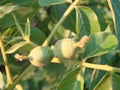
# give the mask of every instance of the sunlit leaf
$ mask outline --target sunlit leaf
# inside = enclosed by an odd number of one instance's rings
[[[15,44],[9,48],[6,52],[6,54],[9,54],[14,52],[21,47],[29,43],[25,41],[22,41],[22,42]]]
[[[120,0],[107,0],[108,2],[108,4],[112,12],[113,21],[114,23],[116,33],[119,43],[118,48],[120,48]]]
[[[63,79],[60,83],[57,89],[58,90],[85,90],[83,88],[84,84],[84,80],[81,74],[80,73],[80,68],[78,68],[68,73]]]
[[[110,13],[109,9],[104,8],[106,7],[95,8],[97,7],[97,4],[93,5],[90,6],[90,7],[95,13],[97,15],[100,26],[100,30],[103,31],[105,30],[109,23],[109,26],[112,21],[111,11]],[[102,1],[97,1],[100,2]],[[105,2],[105,3],[106,3],[107,2]],[[104,1],[105,1],[105,0],[104,0]]]
[[[8,36],[13,37],[14,37],[19,33],[16,29],[12,28],[8,28],[3,32],[2,36],[5,37],[10,37]]]
[[[28,18],[27,21],[27,22],[25,26],[25,31],[24,36],[25,40],[29,41],[30,37],[30,22]]]
[[[15,37],[10,39],[9,36],[7,40],[7,38],[3,40],[8,43],[5,44],[5,46],[10,45],[12,45],[19,42],[20,41],[24,39],[21,37]]]
[[[0,6],[0,19],[4,17],[5,15],[17,9],[19,6],[17,5],[5,4],[7,5]]]
[[[101,31],[100,30],[100,26],[97,16],[94,11],[90,8],[85,6],[79,6],[77,7],[76,8],[76,32],[78,35],[78,37],[80,37],[84,35],[87,35]]]
[[[18,36],[20,35],[19,31],[13,28],[7,28],[9,29],[5,30],[3,34],[2,33],[3,40],[5,43],[6,41],[5,46],[7,45],[11,45],[16,43],[22,40],[24,40],[22,36]]]
[[[15,16],[16,15],[13,15],[15,22],[17,28],[24,38],[24,33],[22,28],[18,22]]]
[[[26,6],[22,6],[17,9],[17,14],[16,17],[17,17],[17,19],[19,19],[19,17],[21,17],[22,16],[22,18],[20,18],[21,20],[18,21],[25,21],[26,20],[26,18],[30,17],[35,14],[35,8],[34,7],[30,7],[30,6],[29,7],[28,6],[26,7]],[[17,16],[18,15],[18,16]]]
[[[39,5],[42,6],[54,5],[64,3],[68,2],[72,2],[72,0],[38,0]]]
[[[90,40],[89,41],[86,45],[85,51],[83,57],[85,59],[96,56],[99,56],[107,53],[114,49],[115,49],[118,44],[117,38],[111,33],[107,32],[100,32],[93,34],[90,36]],[[112,44],[111,42],[112,40]]]
[[[114,73],[106,73],[96,86],[93,90],[119,90],[120,84],[120,76]]]

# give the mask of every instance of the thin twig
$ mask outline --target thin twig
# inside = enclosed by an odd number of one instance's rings
[[[11,84],[12,84],[12,79],[9,66],[8,65],[8,60],[6,55],[5,52],[4,43],[3,45],[2,36],[0,32],[0,45],[1,51],[5,65],[6,74],[7,80],[7,86]]]
[[[80,61],[70,60],[60,60],[61,62],[55,62],[53,61],[51,62],[56,63],[60,63],[63,62],[64,63],[68,64],[66,63],[71,64],[78,65],[82,67],[88,68],[101,70],[113,72],[120,72],[120,68],[114,67],[107,65],[94,64]]]

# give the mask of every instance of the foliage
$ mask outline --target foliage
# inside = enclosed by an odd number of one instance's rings
[[[115,90],[119,90],[120,84],[120,60],[119,62],[120,56],[120,25],[119,27],[120,21],[120,0],[25,0],[1,0],[0,3],[0,50],[1,48],[0,57],[0,90],[57,90]],[[77,45],[78,50],[75,58],[68,59],[54,56],[61,51],[61,47],[58,43],[60,49],[54,50],[54,55],[50,58],[51,62],[39,67],[35,66],[30,62],[28,57],[32,49],[36,47],[43,46],[50,48],[51,52],[53,51],[55,44],[65,38],[70,38],[75,43],[71,46]],[[41,51],[41,53],[34,52],[34,56],[41,54],[40,57],[51,54],[49,51]],[[65,52],[71,53],[70,50],[66,50],[69,46],[67,47],[64,43],[69,43],[63,42]],[[83,38],[84,36],[88,36],[90,40],[86,41]],[[74,48],[70,47],[71,49],[75,49]],[[42,59],[43,62],[47,62],[45,61]],[[82,45],[83,47],[78,46]]]

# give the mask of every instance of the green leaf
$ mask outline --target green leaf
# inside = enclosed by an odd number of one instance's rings
[[[102,7],[102,5],[99,9],[98,6],[98,5],[99,4],[100,4],[98,0],[98,3],[98,4],[97,4],[94,3],[94,5],[90,5],[90,7],[95,13],[97,15],[100,26],[100,30],[103,31],[106,29],[107,25],[109,25],[111,23],[112,19],[111,13],[108,8]],[[106,3],[105,1],[104,5]],[[101,1],[100,0],[100,2],[101,2]]]
[[[39,5],[42,6],[54,5],[64,3],[68,2],[72,2],[72,0],[38,0]]]
[[[68,73],[63,79],[60,83],[57,89],[58,90],[83,90],[84,82],[84,80],[81,74],[80,73],[80,68],[78,68]]]
[[[55,5],[51,7],[51,14],[53,18],[54,22],[55,20],[57,24],[57,20],[58,22],[66,10],[69,6],[68,4],[62,4],[60,5]],[[63,24],[64,28],[69,29],[71,31],[75,32],[75,26],[76,22],[75,24],[76,20],[75,11],[74,9],[67,17],[63,23],[62,26]]]
[[[5,83],[4,82],[2,73],[0,71],[0,89],[3,90],[5,86]]]
[[[3,34],[3,38],[4,36],[3,40],[6,42],[5,45],[6,47],[10,47],[11,48],[10,46],[12,46],[16,45],[16,51],[17,49],[20,49],[16,52],[22,53],[26,53],[25,54],[27,53],[27,55],[29,51],[30,53],[30,50],[34,47],[28,43],[26,46],[26,44],[20,47],[17,47],[17,45],[15,44],[21,43],[19,42],[24,41],[24,38],[21,36],[20,35],[19,31],[17,30],[13,27],[14,28],[8,28]],[[39,29],[35,27],[31,26],[30,29],[30,40],[34,43],[40,45],[43,43],[46,38],[45,34]],[[23,29],[24,27],[25,29],[25,25],[21,25]],[[11,54],[11,49],[10,51]],[[13,50],[12,52],[14,52]]]
[[[18,42],[20,43],[15,44],[9,48],[6,52],[6,54],[9,54],[14,52],[21,47],[29,43],[25,41],[21,41],[23,42]]]
[[[14,17],[10,14],[8,14],[3,17],[5,18],[1,18],[0,21],[0,28],[6,29],[7,28],[11,27],[15,24],[13,18]]]
[[[19,43],[19,42],[24,40],[22,36],[20,36],[20,34],[18,30],[15,29],[17,28],[9,28],[7,29],[6,29],[2,35],[3,37],[3,41],[6,42],[5,45],[5,47],[11,47],[8,45],[13,45],[17,43]]]
[[[28,41],[29,41],[30,37],[30,22],[28,18],[27,20],[27,24],[26,22],[25,28],[24,39]]]
[[[7,40],[5,39],[11,40],[11,38],[16,36],[19,32],[19,31],[13,28],[8,28],[3,32],[2,37],[3,35],[3,40]],[[19,37],[20,37],[20,36],[19,35]],[[9,37],[10,37],[10,38],[9,39]]]
[[[119,90],[120,84],[120,76],[114,73],[106,73],[100,81],[93,90]]]
[[[2,18],[7,14],[17,9],[19,6],[17,5],[5,4],[7,5],[1,5],[0,8],[0,20]]]
[[[13,15],[15,22],[17,28],[24,38],[24,33],[22,28],[18,22],[15,16],[16,15]]]
[[[11,44],[12,45],[21,41],[22,40],[23,42],[24,38],[21,36],[20,35],[20,34],[18,30],[17,31],[14,27],[12,28],[8,28],[3,34],[4,38],[3,38],[6,43],[7,41],[7,44]],[[35,43],[39,45],[41,45],[43,43],[46,38],[45,34],[39,29],[35,27],[31,26],[30,27],[30,40]],[[21,25],[23,29],[24,27],[25,29],[25,25]],[[25,31],[26,30],[22,31],[25,32]]]
[[[5,44],[6,47],[10,45],[14,45],[14,44],[19,42],[24,39],[21,37],[19,37],[9,38],[9,35],[7,39],[7,36],[6,39],[3,40],[8,43]]]
[[[107,32],[97,32],[99,33],[92,34],[90,35],[90,39],[88,43],[86,45],[85,51],[83,57],[85,59],[87,59],[91,57],[98,56],[105,54],[116,48],[116,47],[118,44],[117,38],[111,33]]]
[[[98,21],[97,15],[95,13],[91,8],[84,6],[80,6],[76,7],[76,32],[78,35],[78,37],[82,37],[83,35],[87,35],[101,31],[100,30],[100,25]]]
[[[115,28],[116,33],[118,40],[119,43],[118,48],[120,48],[120,0],[107,0],[108,2],[108,4],[112,12],[112,15]]]
[[[30,40],[35,43],[39,45],[41,45],[44,41],[46,38],[45,34],[39,29],[35,27],[31,26],[31,30],[30,35],[31,33],[30,38]]]

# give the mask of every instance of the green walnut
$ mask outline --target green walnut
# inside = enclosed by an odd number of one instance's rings
[[[56,42],[53,52],[54,52],[54,56],[62,59],[75,59],[76,56],[78,52],[78,47],[76,46],[76,42],[73,40],[69,38],[65,38],[65,39],[60,40]]]
[[[50,63],[50,62],[54,55],[53,56],[53,52],[49,47],[45,46],[39,46],[34,48],[33,48],[28,56],[30,63],[34,65],[35,66],[39,66],[37,67],[43,66],[49,63]]]

